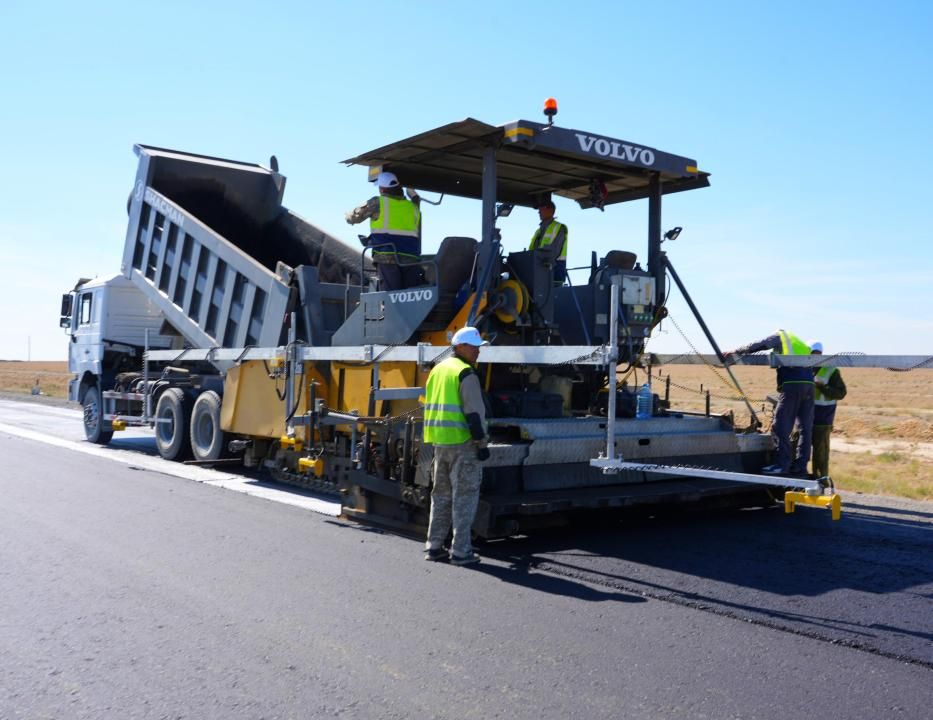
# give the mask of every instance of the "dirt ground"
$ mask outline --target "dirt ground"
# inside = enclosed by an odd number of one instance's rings
[[[0,391],[29,394],[34,387],[38,387],[42,395],[63,398],[67,397],[68,383],[71,377],[67,369],[67,361],[35,361],[31,362],[9,361],[0,361]]]

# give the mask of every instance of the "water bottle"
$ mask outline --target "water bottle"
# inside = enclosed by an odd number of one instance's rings
[[[636,400],[636,419],[647,419],[652,417],[653,405],[653,396],[650,385],[646,383],[641,386],[637,393]]]

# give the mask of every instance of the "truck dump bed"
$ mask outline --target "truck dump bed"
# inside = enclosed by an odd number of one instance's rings
[[[274,346],[281,344],[284,317],[289,296],[289,269],[302,265],[315,267],[321,282],[360,284],[361,261],[360,253],[281,206],[286,177],[262,166],[139,145],[135,147],[139,162],[135,186],[128,205],[129,219],[122,265],[122,272],[161,309],[167,320],[191,346],[200,348],[221,347]]]

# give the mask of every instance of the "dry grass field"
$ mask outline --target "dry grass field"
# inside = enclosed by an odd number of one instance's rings
[[[0,361],[0,391],[29,394],[37,383],[43,395],[60,398],[66,398],[68,391],[68,383],[71,377],[67,369],[67,362],[60,361],[25,362],[13,361]]]
[[[848,396],[839,403],[834,428],[830,469],[836,486],[849,491],[896,495],[916,499],[933,499],[933,370],[923,369],[906,372],[859,368],[842,370]],[[724,369],[700,365],[672,365],[653,369],[654,391],[663,395],[667,376],[671,378],[670,398],[673,406],[688,410],[703,411],[705,407],[705,390],[711,391],[710,409],[712,413],[734,411],[737,426],[748,426],[750,415]],[[776,393],[774,370],[766,367],[734,366],[732,370],[766,429],[770,427],[772,406],[765,398]],[[642,373],[638,381],[645,381]]]
[[[834,431],[831,470],[836,485],[845,490],[933,500],[933,370],[924,369],[907,372],[893,372],[881,369],[847,369],[842,372],[848,389],[847,398],[840,402]],[[654,390],[663,396],[666,377],[671,379],[670,399],[674,408],[703,412],[705,406],[705,390],[711,391],[711,413],[734,411],[737,426],[748,426],[748,412],[724,370],[700,365],[672,365],[653,369]],[[65,362],[0,362],[0,391],[28,394],[37,381],[43,395],[66,398],[69,376]],[[771,421],[771,406],[765,398],[775,392],[775,372],[767,367],[735,366],[733,371],[767,430]],[[644,383],[644,373],[628,379],[630,383]]]

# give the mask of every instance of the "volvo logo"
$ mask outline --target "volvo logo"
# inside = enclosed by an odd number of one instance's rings
[[[397,292],[391,292],[387,295],[392,303],[401,303],[412,302],[429,301],[433,299],[433,289],[422,289]]]
[[[655,161],[655,154],[651,149],[630,145],[613,140],[579,133],[575,133],[582,150],[587,153],[594,152],[599,156],[612,158],[631,163],[637,163],[647,166],[653,165]]]

